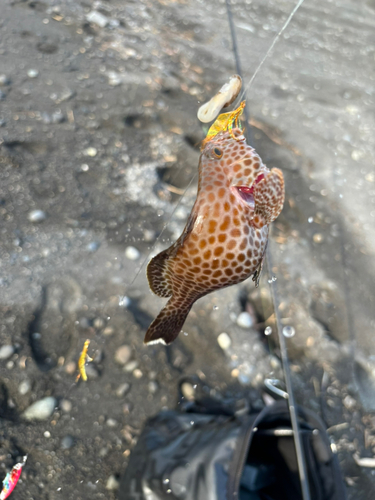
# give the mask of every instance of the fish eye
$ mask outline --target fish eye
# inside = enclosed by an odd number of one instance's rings
[[[214,147],[216,148],[213,148],[212,152],[215,157],[219,159],[223,156],[223,152],[220,148]]]

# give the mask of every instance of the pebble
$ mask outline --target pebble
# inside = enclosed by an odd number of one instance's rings
[[[18,391],[21,395],[25,395],[29,392],[31,388],[31,383],[27,380],[25,380],[21,382],[18,387]]]
[[[109,20],[108,18],[99,12],[94,10],[87,14],[86,18],[88,22],[95,24],[100,27],[103,28],[108,25]]]
[[[73,361],[69,361],[65,366],[65,372],[70,375],[71,375],[77,370],[77,366],[75,362]]]
[[[95,157],[97,154],[97,149],[93,147],[90,147],[86,149],[85,152],[86,155],[91,157]]]
[[[120,398],[121,398],[126,394],[129,392],[130,388],[131,387],[129,383],[122,383],[116,390],[116,396]]]
[[[130,305],[130,301],[129,297],[125,296],[120,296],[119,299],[119,307],[125,307],[125,308],[129,306]]]
[[[128,372],[132,372],[134,370],[138,367],[138,361],[134,360],[129,362],[124,366],[124,371]]]
[[[106,425],[109,427],[113,428],[117,426],[118,424],[117,420],[116,420],[112,418],[108,418],[106,422]]]
[[[148,390],[151,394],[155,394],[157,391],[159,387],[158,383],[155,381],[150,381],[148,384]]]
[[[121,365],[125,365],[130,359],[132,354],[132,350],[130,346],[126,345],[122,345],[116,350],[114,359],[117,363]]]
[[[313,241],[316,243],[322,243],[324,239],[324,237],[321,233],[317,233],[313,235]]]
[[[60,407],[63,412],[68,413],[72,410],[72,406],[73,406],[70,400],[64,399],[60,401]]]
[[[355,399],[349,395],[348,395],[344,398],[343,402],[344,406],[349,410],[352,410],[356,405],[357,404]]]
[[[0,101],[5,99],[6,97],[6,93],[4,93],[4,92],[0,90]]]
[[[86,248],[89,252],[93,253],[98,250],[98,249],[100,246],[100,242],[94,241],[89,243]]]
[[[99,317],[98,317],[93,320],[93,325],[96,329],[100,329],[104,327],[105,323],[103,319]]]
[[[217,341],[219,345],[223,350],[227,350],[231,345],[231,340],[228,334],[224,332],[218,336]]]
[[[49,418],[53,414],[57,401],[54,397],[46,397],[34,403],[25,410],[22,415],[24,419],[31,421],[36,420],[45,420]]]
[[[241,312],[237,318],[237,325],[241,327],[242,328],[249,328],[253,326],[253,321],[251,315],[247,312]]]
[[[97,379],[100,375],[99,371],[97,369],[93,364],[94,363],[90,363],[86,365],[86,372],[88,379]]]
[[[120,484],[116,477],[113,475],[111,475],[108,479],[106,483],[106,489],[112,491],[116,490],[118,489]]]
[[[34,78],[38,77],[39,73],[39,71],[35,69],[29,69],[27,72],[27,76],[30,78]]]
[[[68,436],[63,437],[60,444],[61,449],[65,450],[69,449],[73,447],[75,441],[73,437],[70,435],[66,435]]]
[[[4,346],[0,347],[0,360],[5,360],[9,358],[14,354],[15,350],[14,346],[10,345],[2,345]]]
[[[125,256],[130,260],[135,260],[139,259],[140,255],[140,252],[136,248],[132,246],[128,246],[125,250]]]
[[[44,211],[37,209],[30,212],[29,212],[28,216],[28,220],[31,222],[36,223],[41,222],[46,219],[46,214]]]
[[[140,369],[136,368],[133,372],[133,376],[138,379],[140,379],[143,375],[143,373]]]
[[[105,335],[109,335],[108,336],[113,334],[114,332],[114,328],[110,326],[107,326],[103,331],[102,333]]]
[[[122,79],[121,75],[114,71],[111,71],[107,73],[107,74],[109,81],[108,80],[109,85],[113,86],[117,86],[121,84],[122,83]]]
[[[189,401],[193,401],[195,398],[195,390],[193,386],[193,385],[188,382],[184,382],[181,386],[181,391],[185,399],[186,399]]]
[[[5,86],[5,85],[9,85],[11,82],[11,78],[4,74],[0,74],[0,85]]]

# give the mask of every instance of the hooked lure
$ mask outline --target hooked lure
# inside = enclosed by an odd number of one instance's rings
[[[76,382],[78,382],[78,381],[81,376],[83,380],[87,382],[87,376],[85,366],[86,362],[91,362],[93,359],[89,356],[88,356],[87,352],[90,342],[90,340],[86,340],[85,342],[78,361],[79,374],[77,375]]]
[[[242,101],[240,105],[236,110],[226,113],[220,114],[208,131],[206,138],[203,140],[201,149],[212,139],[221,132],[228,131],[233,139],[238,140],[233,133],[233,127],[238,128],[242,130],[240,122],[240,118],[246,105],[246,101]]]
[[[235,111],[220,115],[210,129],[201,149],[197,198],[182,234],[172,246],[155,256],[147,266],[147,276],[151,290],[159,296],[171,298],[147,330],[144,341],[146,345],[161,342],[168,345],[177,337],[194,302],[212,291],[239,283],[252,276],[257,286],[268,239],[268,226],[281,212],[285,200],[283,172],[276,168],[269,170],[252,147],[248,146],[239,126],[239,119],[245,106],[244,101]]]
[[[25,464],[27,459],[27,455],[25,455],[22,462],[16,464],[9,473],[8,472],[3,482],[3,488],[0,494],[0,500],[6,500],[10,495],[14,489],[21,475],[22,469]]]

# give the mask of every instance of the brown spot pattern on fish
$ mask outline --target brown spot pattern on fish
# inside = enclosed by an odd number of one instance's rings
[[[215,290],[242,282],[253,274],[254,281],[258,280],[268,238],[268,226],[281,212],[284,201],[284,182],[282,172],[276,168],[271,170],[267,169],[253,148],[247,145],[244,137],[239,129],[233,129],[232,132],[221,132],[203,145],[199,165],[199,177],[197,198],[182,235],[173,245],[153,258],[148,265],[147,274],[151,290],[161,297],[170,297],[169,301],[147,330],[144,342],[148,344],[159,342],[169,344],[177,337],[194,302],[201,297]]]

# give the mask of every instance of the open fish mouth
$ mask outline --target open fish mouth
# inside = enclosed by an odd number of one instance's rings
[[[255,209],[254,190],[255,186],[265,178],[270,171],[262,171],[257,177],[251,186],[252,187],[244,186],[233,186],[235,192],[251,209]]]

